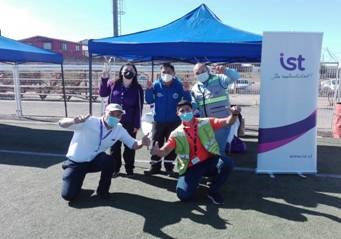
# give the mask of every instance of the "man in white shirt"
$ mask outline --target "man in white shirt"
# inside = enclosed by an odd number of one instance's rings
[[[104,152],[113,145],[118,139],[130,148],[135,150],[140,148],[144,145],[149,147],[150,141],[147,134],[139,141],[132,138],[119,122],[122,116],[125,112],[119,104],[109,104],[105,110],[105,114],[101,117],[94,117],[89,115],[85,116],[80,116],[73,118],[63,118],[59,122],[60,127],[74,130],[74,134],[69,146],[65,161],[62,166],[64,170],[62,191],[61,196],[68,201],[75,199],[80,192],[86,173],[102,171],[97,191],[98,196],[105,198],[109,197],[109,190],[111,182],[111,177],[115,168],[115,163],[110,156]]]

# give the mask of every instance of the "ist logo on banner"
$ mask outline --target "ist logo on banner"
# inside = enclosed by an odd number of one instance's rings
[[[293,71],[297,69],[301,71],[304,71],[305,69],[303,66],[303,61],[305,61],[305,59],[302,55],[298,55],[298,57],[287,57],[289,58],[285,59],[284,53],[280,53],[280,63],[283,68],[290,71]]]

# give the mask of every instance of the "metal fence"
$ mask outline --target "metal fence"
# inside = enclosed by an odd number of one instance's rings
[[[19,67],[20,90],[23,101],[28,100],[37,100],[62,101],[63,99],[60,67],[56,65],[42,64],[21,64]],[[231,97],[242,99],[254,99],[247,103],[257,107],[260,88],[260,64],[236,64],[225,65],[237,70],[242,77],[228,88]],[[331,121],[336,94],[340,89],[338,90],[340,71],[340,65],[336,62],[321,63],[320,72],[320,77],[318,107],[319,111],[326,112],[323,117],[328,119],[321,120]],[[88,82],[89,76],[88,65],[65,65],[64,70],[66,95],[67,101],[84,102],[89,100],[89,87]],[[14,99],[13,69],[13,65],[0,63],[0,99]],[[152,68],[151,64],[142,64],[137,66],[138,73],[138,78],[141,85],[145,86],[147,79],[157,79],[160,75],[160,69],[158,65],[154,65],[154,74],[152,77]],[[175,64],[176,73],[178,77],[193,84],[194,78],[192,71],[193,65],[189,64]],[[98,94],[100,74],[102,70],[102,65],[94,64],[92,75],[93,80],[92,93],[94,102],[99,102],[101,99]],[[116,78],[121,65],[117,64],[112,66],[112,78]]]
[[[59,66],[51,65],[39,65],[23,64],[19,66],[19,76],[21,88],[21,94],[23,99],[37,96],[42,100],[53,97],[62,97],[62,88],[61,75]],[[81,100],[87,100],[89,95],[88,88],[88,77],[89,79],[88,65],[65,65],[64,70],[67,101],[73,98]],[[260,86],[260,64],[230,64],[226,66],[236,69],[240,73],[241,77],[238,81],[230,86],[228,90],[232,94],[259,94]],[[333,98],[337,88],[340,71],[339,65],[336,61],[332,63],[321,63],[319,93],[319,97],[326,97],[330,105],[333,105]],[[12,65],[6,64],[0,64],[0,98],[9,98],[14,97],[14,90]],[[177,75],[184,81],[188,81],[193,84],[194,80],[192,70],[193,65],[187,64],[175,65]],[[139,82],[144,86],[146,81],[152,78],[152,69],[150,65],[137,65]],[[93,65],[93,89],[94,101],[98,98],[99,77],[102,69],[102,65]],[[118,73],[120,66],[115,64],[112,68],[112,76]],[[154,79],[159,78],[159,69],[156,65],[154,75]]]

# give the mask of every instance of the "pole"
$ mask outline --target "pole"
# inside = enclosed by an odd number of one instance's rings
[[[152,59],[152,76],[151,79],[153,83],[154,80],[154,62]]]
[[[336,103],[340,103],[341,101],[341,78],[339,74],[340,68],[341,70],[339,63],[340,62],[337,62],[336,79],[336,85],[334,94],[334,98],[333,100],[334,104]]]
[[[92,115],[92,53],[89,53],[89,114]]]
[[[63,97],[64,101],[65,115],[65,117],[68,117],[67,109],[67,105],[66,101],[67,101],[66,97],[65,86],[65,81],[64,77],[63,62],[61,65],[61,69],[62,85]]]
[[[114,37],[118,36],[118,0],[113,0],[113,35]]]
[[[20,117],[24,115],[22,113],[21,96],[20,82],[19,79],[18,66],[16,62],[13,66],[13,73],[14,89],[16,104],[16,116]]]

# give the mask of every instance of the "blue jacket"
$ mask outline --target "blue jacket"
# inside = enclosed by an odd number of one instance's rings
[[[155,81],[151,89],[146,89],[145,94],[145,99],[148,104],[155,103],[155,108],[154,121],[159,123],[174,122],[181,121],[176,114],[176,110],[178,102],[183,99],[191,102],[191,96],[189,91],[184,91],[182,83],[176,78],[174,78],[170,86],[166,86],[161,79]]]

